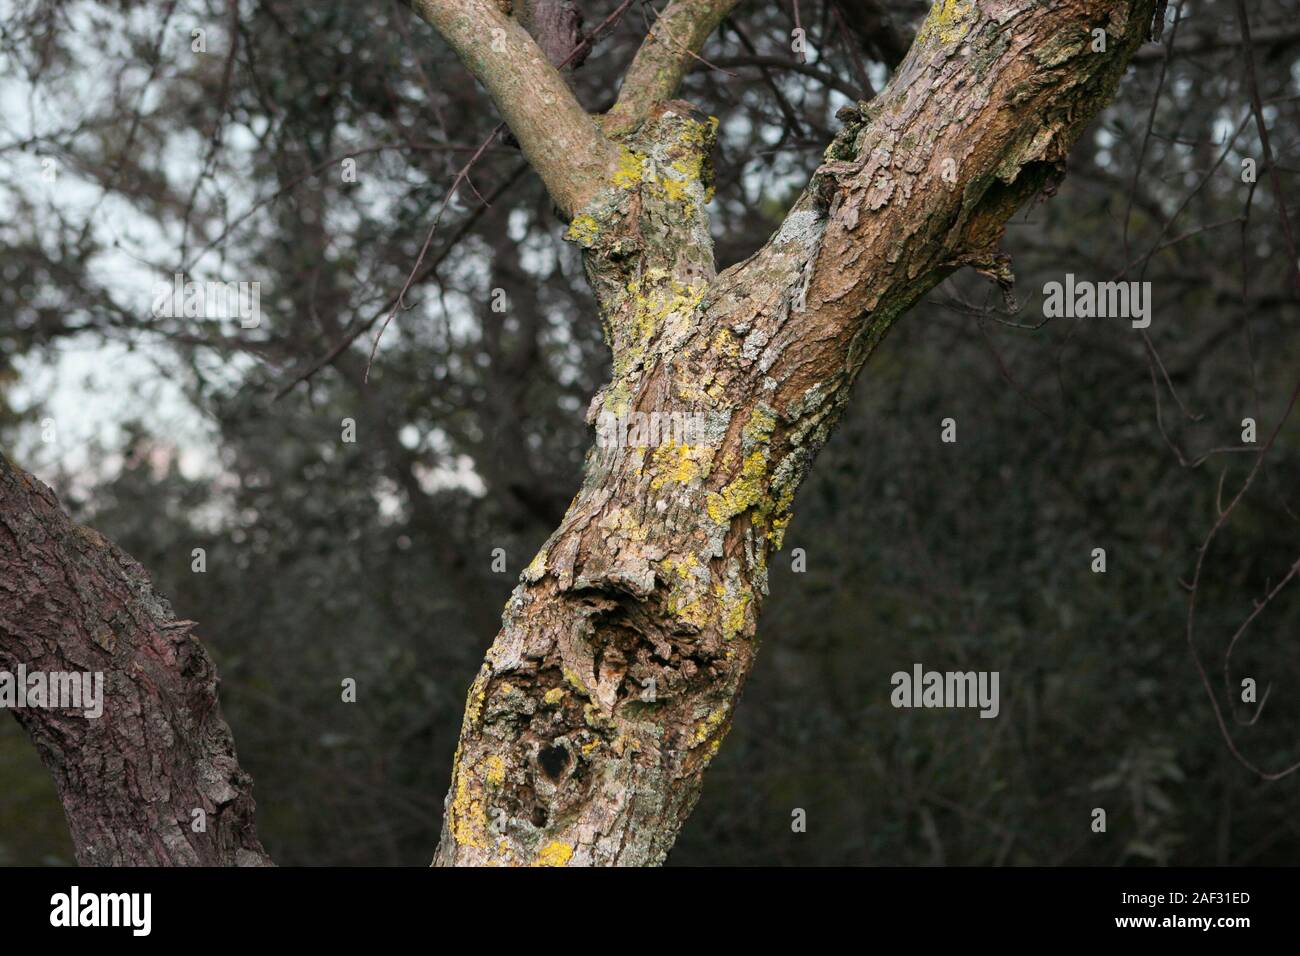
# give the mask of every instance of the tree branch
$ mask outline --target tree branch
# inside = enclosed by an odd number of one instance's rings
[[[1023,202],[1042,191],[1051,192],[1063,174],[1066,155],[1085,126],[1110,99],[1129,59],[1146,36],[1153,3],[1074,0],[1047,9],[1028,0],[1010,0],[990,5],[939,0],[932,9],[908,55],[883,93],[852,113],[783,226],[759,254],[718,280],[722,287],[743,287],[761,274],[769,284],[782,274],[801,318],[787,327],[781,340],[799,340],[784,360],[808,365],[790,379],[791,396],[809,387],[830,369],[856,370],[902,312],[955,269],[969,265],[1009,287],[1014,278],[998,247],[1007,219]],[[1107,51],[1092,51],[1093,29],[1107,31]]]
[[[408,0],[412,9],[442,35],[488,92],[521,147],[525,157],[541,177],[556,205],[568,216],[583,206],[608,182],[617,152],[605,138],[593,118],[582,108],[555,67],[524,28],[487,0]]]
[[[938,0],[887,91],[854,112],[780,230],[756,256],[716,277],[706,211],[715,123],[680,101],[654,102],[672,77],[625,85],[624,111],[606,129],[630,123],[622,144],[636,162],[612,195],[574,220],[567,237],[579,244],[613,355],[612,376],[587,411],[601,438],[588,456],[584,483],[560,526],[529,564],[503,614],[503,625],[469,693],[436,865],[642,865],[662,862],[700,793],[704,772],[721,745],[757,651],[756,633],[771,559],[782,546],[797,491],[845,407],[861,365],[896,319],[948,273],[969,264],[1007,283],[1011,274],[996,247],[1006,220],[1024,201],[1055,182],[1069,147],[1111,94],[1133,50],[1147,34],[1155,0]],[[691,415],[698,427],[642,449],[620,422]],[[1108,52],[1091,52],[1095,28],[1106,30]],[[666,54],[652,39],[637,60]],[[685,60],[658,60],[666,75]]]
[[[740,0],[674,0],[652,26],[626,73],[615,105],[604,117],[604,129],[611,137],[625,133],[647,118],[655,104],[672,99],[707,38]]]
[[[781,57],[760,55],[720,58],[712,61],[713,65],[722,68],[733,68],[750,66],[760,68],[771,68],[790,71],[815,79],[823,85],[853,99],[858,97],[861,91],[832,72],[819,68],[815,65]]]

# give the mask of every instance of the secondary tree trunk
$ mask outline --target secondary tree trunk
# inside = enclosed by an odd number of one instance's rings
[[[28,672],[103,673],[103,715],[89,719],[83,711],[30,708],[13,710],[54,778],[68,820],[78,862],[83,865],[270,865],[255,831],[250,779],[238,766],[232,736],[217,702],[217,678],[209,656],[190,630],[194,622],[176,619],[167,601],[156,593],[142,567],[95,531],[73,524],[59,507],[53,491],[0,456],[0,670],[17,675],[20,664]]]
[[[771,556],[780,547],[796,490],[841,412],[858,371],[897,317],[952,271],[969,264],[1009,287],[1012,276],[998,246],[1006,220],[1023,202],[1058,181],[1068,149],[1112,92],[1151,21],[1152,2],[939,0],[887,90],[853,112],[779,232],[754,257],[716,277],[705,211],[714,122],[680,101],[664,104],[620,143],[621,157],[608,188],[573,216],[567,237],[581,245],[613,358],[613,379],[592,404],[588,419],[610,438],[609,421],[631,413],[699,416],[703,432],[685,441],[598,445],[588,456],[585,481],[563,521],[524,573],[505,610],[502,628],[470,690],[436,864],[632,865],[661,863],[699,795],[703,772],[721,744],[756,652],[755,629]]]

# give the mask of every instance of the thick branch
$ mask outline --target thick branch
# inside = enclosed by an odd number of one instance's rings
[[[672,99],[707,38],[739,0],[674,0],[652,26],[627,72],[615,105],[605,116],[604,129],[611,135],[623,134],[648,117],[655,104]]]
[[[579,104],[561,76],[525,29],[487,0],[410,0],[411,8],[438,31],[487,90],[531,165],[540,175],[556,205],[568,216],[587,203],[609,179],[617,152],[601,133],[595,121]]]
[[[30,706],[14,711],[52,774],[64,806],[79,863],[83,865],[271,865],[255,831],[251,779],[238,765],[232,737],[218,707],[216,674],[209,656],[191,632],[194,621],[179,621],[136,562],[91,529],[74,525],[61,510],[52,491],[0,456],[0,670],[12,674],[102,674],[102,715],[87,716],[87,710]]]
[[[982,3],[939,0],[922,27],[913,48],[884,92],[851,115],[780,231],[760,254],[718,279],[722,297],[761,280],[786,286],[792,299],[791,316],[780,331],[780,342],[792,346],[772,362],[788,377],[786,398],[793,400],[807,389],[854,373],[898,316],[941,280],[962,266],[971,266],[1010,286],[1009,264],[998,248],[1007,219],[1026,199],[1053,188],[1064,173],[1066,156],[1085,126],[1109,100],[1131,56],[1147,36],[1153,3],[1075,0],[1048,7],[1030,0],[1001,0]],[[1094,29],[1106,31],[1106,50],[1094,52]]]

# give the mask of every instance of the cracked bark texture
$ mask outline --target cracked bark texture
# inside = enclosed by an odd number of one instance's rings
[[[191,631],[194,622],[177,620],[166,600],[154,591],[144,568],[96,532],[71,522],[60,508],[53,491],[0,456],[0,669],[15,673],[20,663],[29,671],[103,672],[103,715],[89,720],[82,711],[21,708],[12,712],[30,736],[57,786],[80,865],[271,865],[256,835],[250,777],[238,766],[233,739],[218,705],[216,672],[208,655]],[[205,811],[205,833],[192,831],[195,809]]]
[[[845,125],[776,235],[753,257],[716,276],[705,210],[715,121],[680,101],[658,103],[635,125],[623,113],[605,127],[617,144],[618,156],[603,189],[573,215],[567,237],[581,246],[613,359],[613,378],[592,403],[588,420],[597,425],[629,412],[700,415],[705,427],[694,441],[592,448],[582,487],[561,524],[523,574],[505,609],[502,628],[470,690],[435,865],[641,865],[662,863],[700,793],[703,773],[723,740],[757,649],[757,615],[767,588],[767,563],[780,546],[797,488],[840,415],[860,368],[899,316],[952,271],[969,264],[1010,289],[1011,272],[998,247],[1007,218],[1026,200],[1056,186],[1069,148],[1112,94],[1131,55],[1148,34],[1154,2],[1067,0],[1050,6],[1031,0],[938,0],[886,91],[844,114]],[[1092,52],[1093,29],[1106,30],[1106,52]],[[725,4],[699,4],[711,18]]]
[[[588,455],[584,483],[554,534],[523,573],[467,702],[435,864],[609,865],[661,863],[699,796],[704,771],[722,743],[757,650],[756,628],[771,558],[780,548],[797,489],[841,413],[860,368],[900,315],[953,270],[970,265],[1010,288],[1010,265],[997,249],[1006,220],[1022,203],[1058,182],[1069,148],[1112,93],[1151,22],[1154,0],[937,0],[890,85],[871,102],[843,111],[844,126],[777,233],[753,257],[717,275],[706,214],[716,120],[672,98],[696,51],[735,0],[673,0],[635,59],[612,112],[600,122],[584,112],[536,42],[499,4],[485,0],[409,0],[412,8],[447,38],[488,91],[569,223],[567,237],[580,246],[613,360],[611,380],[594,399],[587,417],[599,428],[634,413],[693,416],[701,428],[663,441],[598,444]],[[267,864],[254,830],[251,791],[218,706],[213,665],[185,621],[178,621],[137,563],[94,532],[71,524],[50,491],[0,457],[0,667],[104,672],[105,712],[97,721],[45,709],[16,712],[55,777],[82,864]],[[208,814],[205,834],[188,827],[198,807]],[[1107,32],[1106,52],[1091,50],[1095,28]]]

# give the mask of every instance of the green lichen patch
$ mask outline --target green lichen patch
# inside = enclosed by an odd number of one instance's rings
[[[976,6],[974,0],[941,0],[933,4],[928,15],[916,37],[917,44],[936,40],[944,46],[950,46],[963,39],[973,23]]]
[[[651,490],[657,490],[671,483],[687,485],[694,481],[707,477],[711,469],[715,449],[709,446],[670,442],[660,445],[651,456],[656,475],[651,479]]]
[[[760,403],[752,411],[749,419],[742,430],[742,462],[739,474],[718,492],[709,494],[706,500],[706,508],[711,520],[720,523],[726,523],[733,517],[757,505],[764,500],[769,452],[768,444],[776,423],[775,415],[770,408]]]
[[[697,723],[694,732],[691,743],[692,748],[709,741],[722,728],[730,709],[730,703],[724,702],[708,713],[706,717]]]

